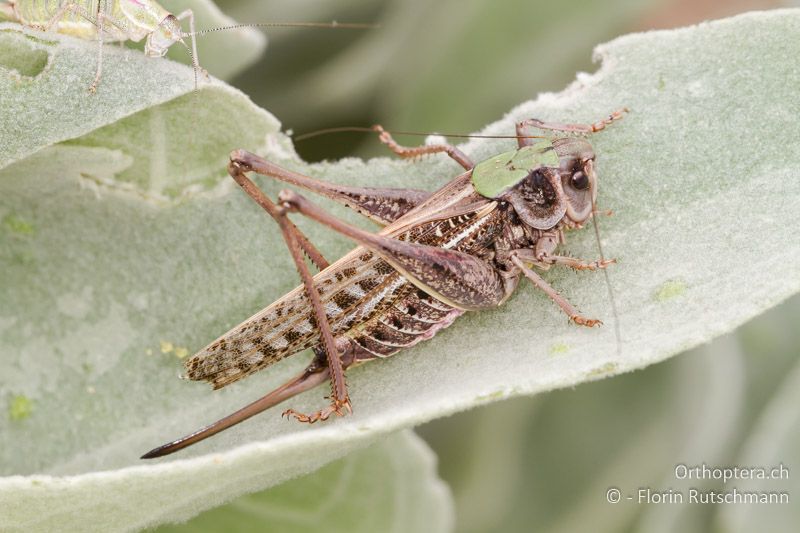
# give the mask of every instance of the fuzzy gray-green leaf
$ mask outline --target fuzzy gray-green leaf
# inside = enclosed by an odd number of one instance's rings
[[[329,465],[312,474],[257,494],[243,497],[230,504],[203,514],[185,524],[159,528],[156,533],[195,533],[219,531],[234,527],[239,531],[258,531],[268,524],[271,531],[290,531],[294,533],[336,532],[349,533],[388,531],[399,533],[445,533],[453,529],[453,506],[449,488],[436,476],[436,459],[426,444],[410,430],[404,430]]]
[[[566,91],[520,105],[484,133],[512,135],[515,121],[531,117],[563,121],[591,121],[625,105],[632,113],[592,140],[598,156],[601,207],[614,209],[615,216],[600,221],[606,253],[620,260],[609,272],[617,300],[622,344],[619,352],[603,275],[552,270],[545,277],[586,315],[606,320],[604,329],[576,328],[541,294],[524,285],[502,309],[463,317],[434,339],[396,357],[348,372],[355,415],[312,428],[287,423],[274,410],[168,459],[143,465],[137,458],[143,451],[201,426],[258,397],[302,367],[309,358],[301,354],[228,389],[213,393],[201,384],[176,380],[181,364],[175,353],[196,350],[298,283],[273,223],[224,177],[225,156],[232,147],[249,148],[318,178],[350,183],[437,188],[459,172],[457,164],[439,157],[416,164],[387,159],[308,165],[296,160],[273,119],[221,83],[199,91],[196,106],[188,106],[192,70],[115,51],[110,57],[130,58],[107,78],[109,93],[93,101],[81,93],[92,72],[93,44],[60,40],[44,49],[74,63],[46,71],[62,78],[24,110],[16,100],[26,87],[2,80],[3,125],[22,132],[0,151],[5,167],[0,174],[0,221],[0,263],[4,274],[0,283],[0,399],[10,411],[16,396],[30,400],[25,418],[0,417],[0,506],[16,512],[0,516],[0,529],[32,529],[79,506],[87,519],[105,530],[126,529],[114,517],[145,516],[149,525],[184,518],[204,509],[310,471],[389,432],[496,399],[568,386],[652,364],[731,329],[800,290],[798,238],[800,215],[798,87],[800,42],[788,38],[800,23],[800,10],[753,14],[679,30],[626,36],[597,49],[603,64],[596,76],[581,75]],[[144,125],[152,123],[154,111],[165,124],[187,124],[183,138],[178,127],[162,158],[151,154]],[[513,148],[511,140],[475,140],[460,147],[476,161]],[[130,68],[144,74],[149,100],[130,104],[122,91]],[[590,231],[569,232],[567,250],[592,260],[598,254]],[[22,131],[24,119],[68,106],[52,130]],[[311,224],[301,224],[331,257],[350,246]],[[322,405],[325,389],[292,400],[291,407],[309,411]],[[142,133],[142,142],[129,143],[126,131]],[[201,139],[222,134],[212,148]],[[262,180],[270,194],[279,188]]]

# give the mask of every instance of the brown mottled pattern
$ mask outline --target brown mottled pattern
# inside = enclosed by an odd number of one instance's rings
[[[357,355],[359,359],[389,356],[430,336],[437,330],[448,325],[460,312],[428,295],[408,281],[383,260],[364,248],[357,248],[343,259],[314,277],[335,336],[347,335],[364,350]],[[186,362],[188,378],[195,380],[208,380],[218,389],[297,352],[315,345],[320,340],[302,285],[219,338]],[[426,244],[445,243],[457,236],[476,220],[476,215],[472,213],[448,219],[423,223],[396,237]],[[505,211],[498,209],[487,215],[490,219],[480,229],[465,237],[452,248],[479,256],[488,251],[496,230],[504,224]]]

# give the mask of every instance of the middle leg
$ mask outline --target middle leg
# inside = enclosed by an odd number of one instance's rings
[[[535,272],[526,266],[523,261],[516,253],[512,253],[510,258],[513,264],[538,288],[542,291],[567,314],[570,320],[579,325],[590,327],[603,324],[600,320],[587,318],[581,315],[570,302],[560,294],[541,277]]]
[[[611,265],[616,263],[616,259],[602,259],[591,261],[587,261],[577,258],[553,254],[549,252],[542,253],[531,249],[521,249],[513,251],[515,255],[524,262],[533,264],[546,269],[554,265],[566,266],[575,270],[584,271],[595,271],[600,269],[604,269]]]

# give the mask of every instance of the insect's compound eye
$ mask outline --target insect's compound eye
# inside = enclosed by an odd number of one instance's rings
[[[589,178],[585,173],[581,171],[576,173],[572,175],[571,180],[571,184],[575,189],[580,190],[584,190],[588,188],[590,184]]]
[[[597,184],[594,172],[594,166],[593,159],[584,159],[579,161],[579,165],[570,172],[561,171],[561,177],[564,191],[568,199],[568,208],[566,214],[572,221],[581,223],[588,219],[591,213],[597,191]]]

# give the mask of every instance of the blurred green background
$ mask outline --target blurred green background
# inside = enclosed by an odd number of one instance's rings
[[[381,124],[391,129],[469,133],[497,119],[516,105],[546,91],[560,91],[573,80],[577,71],[593,72],[592,51],[595,45],[629,32],[680,26],[751,10],[779,7],[789,2],[778,0],[578,0],[567,2],[538,0],[221,0],[217,3],[225,13],[242,22],[277,21],[354,21],[380,24],[380,28],[371,31],[277,29],[268,31],[269,48],[258,63],[230,81],[279,118],[285,127],[299,134],[327,127]],[[368,135],[342,134],[298,143],[298,152],[309,161],[353,155],[387,155],[387,151]],[[405,138],[409,144],[422,142],[417,138]]]
[[[639,372],[534,397],[503,402],[427,424],[417,430],[438,455],[440,476],[450,485],[456,504],[457,531],[751,531],[748,520],[755,520],[763,531],[777,531],[796,523],[797,512],[759,506],[733,510],[726,505],[611,505],[605,501],[606,490],[614,485],[627,493],[646,486],[661,489],[684,487],[672,474],[675,464],[762,464],[799,458],[782,440],[764,437],[770,413],[794,404],[794,415],[799,410],[800,298],[796,297],[729,336]],[[506,111],[544,91],[560,91],[581,71],[593,72],[592,47],[628,32],[680,26],[751,10],[779,7],[787,3],[768,0],[575,0],[567,3],[541,0],[219,0],[220,8],[238,21],[353,21],[378,23],[381,28],[369,31],[292,29],[268,31],[269,49],[259,62],[230,81],[298,134],[329,127],[381,123],[389,129],[469,133],[501,117]],[[275,491],[243,498],[247,504],[211,511],[169,531],[271,531],[252,509]],[[297,144],[299,155],[310,161],[351,156],[389,155],[373,136],[347,133],[320,137]],[[696,482],[693,486],[722,488],[720,483]],[[405,144],[419,144],[421,138],[401,138]],[[604,207],[613,208],[613,198],[604,200]]]

